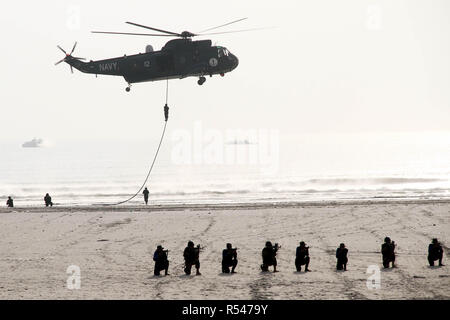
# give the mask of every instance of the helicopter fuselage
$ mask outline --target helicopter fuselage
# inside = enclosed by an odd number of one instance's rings
[[[202,77],[206,75],[224,74],[231,71],[237,67],[239,61],[237,57],[229,52],[225,47],[211,46],[211,40],[192,41],[190,38],[170,40],[160,51],[152,51],[144,53],[101,60],[85,62],[79,60],[68,55],[65,60],[68,64],[82,72],[94,74],[122,76],[129,84],[142,82],[191,77]]]

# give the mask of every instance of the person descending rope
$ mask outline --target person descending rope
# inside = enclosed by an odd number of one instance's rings
[[[169,108],[167,104],[167,102],[164,107],[164,114],[166,123],[168,121],[169,113]]]
[[[168,121],[169,114],[168,99],[168,95],[169,81],[167,78],[166,85],[166,100],[164,108],[165,123],[166,122]]]

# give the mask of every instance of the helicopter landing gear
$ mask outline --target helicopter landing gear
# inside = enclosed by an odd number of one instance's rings
[[[125,92],[130,92],[131,88],[131,86],[129,83],[128,85],[125,90],[127,91]]]
[[[203,76],[201,76],[198,81],[198,83],[197,81],[198,85],[203,85],[203,84],[206,80],[207,79]]]

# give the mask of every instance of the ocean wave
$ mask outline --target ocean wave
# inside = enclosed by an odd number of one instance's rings
[[[446,181],[445,179],[431,178],[410,178],[388,177],[381,177],[379,178],[331,178],[311,179],[307,180],[308,183],[322,185],[339,185],[346,184],[344,185],[364,184],[369,185],[374,184],[379,185],[398,184],[421,183],[429,183]]]
[[[175,191],[162,190],[154,191],[150,190],[150,196],[157,197],[181,197],[200,196],[204,197],[209,196],[237,196],[266,195],[281,196],[285,197],[299,195],[318,194],[322,195],[345,194],[362,195],[373,196],[379,194],[406,195],[407,194],[439,194],[450,193],[450,189],[444,188],[437,188],[421,189],[417,188],[393,189],[384,187],[375,189],[360,188],[342,189],[310,189],[282,189],[284,188],[266,190],[246,189],[216,190]],[[127,193],[123,190],[112,190],[112,192],[51,192],[53,198],[71,198],[75,199],[86,198],[114,198],[127,197],[135,193],[137,189]],[[43,198],[42,193],[36,194],[14,194],[0,194],[0,198],[6,198],[9,196],[20,199],[39,199]]]

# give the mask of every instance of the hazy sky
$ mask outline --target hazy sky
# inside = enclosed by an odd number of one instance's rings
[[[121,77],[87,75],[75,70],[73,76],[67,64],[53,65],[64,56],[57,48],[57,44],[68,50],[78,41],[75,55],[94,60],[142,52],[148,43],[158,51],[168,39],[155,37],[120,36],[92,34],[91,30],[134,32],[144,31],[123,22],[130,21],[177,32],[187,30],[194,32],[243,17],[249,19],[222,30],[231,30],[258,27],[277,27],[269,30],[211,36],[212,42],[226,47],[240,59],[238,68],[222,77],[208,78],[203,86],[198,86],[196,77],[171,81],[169,103],[171,108],[170,129],[192,128],[194,121],[201,120],[205,128],[278,129],[282,132],[406,131],[450,130],[450,2],[446,0],[322,0],[170,1],[19,1],[3,4],[0,22],[2,32],[0,101],[2,117],[0,128],[0,141],[24,141],[36,136],[56,141],[78,139],[129,139],[158,136],[163,122],[164,82],[150,82],[133,85],[130,93],[125,93],[126,81]],[[77,11],[80,24],[76,25]]]

